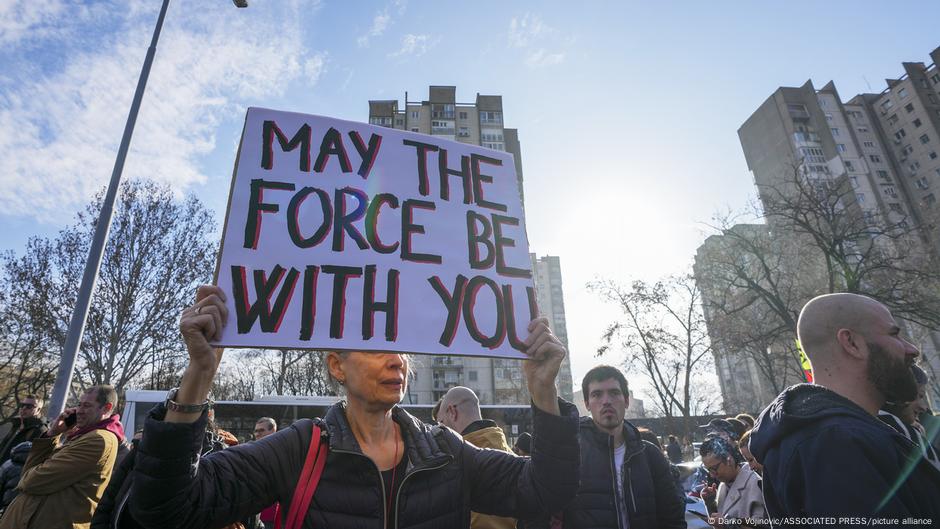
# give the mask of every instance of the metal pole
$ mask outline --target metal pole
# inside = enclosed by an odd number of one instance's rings
[[[47,409],[47,416],[53,421],[64,409],[72,378],[78,350],[81,343],[92,295],[95,288],[99,269],[110,228],[114,204],[119,187],[125,160],[155,53],[157,44],[168,6],[170,0],[164,0],[158,18],[142,69],[109,184],[98,220],[75,306],[70,320],[68,332],[50,403]]]

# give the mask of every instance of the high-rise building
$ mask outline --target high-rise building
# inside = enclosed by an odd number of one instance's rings
[[[511,153],[514,159],[520,196],[524,199],[521,149],[517,129],[504,128],[502,96],[477,94],[474,103],[458,103],[456,97],[456,86],[429,86],[429,100],[411,102],[406,91],[403,107],[398,100],[369,100],[369,124],[443,137],[447,139]],[[473,389],[483,404],[528,404],[529,399],[521,369],[521,362],[517,360],[451,356],[427,356],[415,358],[415,378],[410,383],[406,401],[416,404],[430,404],[436,402],[449,388],[460,385]],[[536,258],[532,255],[532,268],[541,310],[549,317],[553,330],[567,347],[567,340],[561,284],[560,263],[557,257]],[[568,400],[572,398],[570,359],[566,357],[559,375],[559,394]],[[542,267],[546,270],[542,279]]]
[[[888,79],[886,89],[879,94],[859,94],[844,103],[832,81],[817,90],[810,80],[800,87],[780,87],[747,119],[738,132],[749,170],[753,173],[761,201],[766,205],[781,193],[795,192],[792,183],[795,176],[804,181],[853,191],[843,194],[841,208],[857,208],[868,222],[905,227],[911,221],[916,226],[938,225],[940,207],[935,204],[940,186],[940,67],[940,47],[931,53],[932,64],[903,63],[905,74],[898,79]],[[747,360],[732,351],[715,350],[718,366],[734,373],[734,383],[721,385],[726,405],[761,399],[765,405],[768,394],[766,382]],[[936,353],[940,345],[940,334],[908,323],[909,335],[913,337],[932,371],[940,374],[940,361]],[[936,261],[940,255],[940,231],[918,231],[917,247]],[[719,235],[706,241],[699,250],[696,266],[701,268],[709,265],[726,242]],[[699,281],[706,307],[715,300],[707,299],[715,292]],[[717,325],[716,316],[705,311],[710,328]],[[768,237],[774,237],[775,226],[762,227]],[[806,288],[803,295],[811,296],[813,288]]]

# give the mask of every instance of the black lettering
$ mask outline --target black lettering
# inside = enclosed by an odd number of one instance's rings
[[[277,264],[272,271],[271,277],[267,278],[264,270],[254,270],[253,275],[256,297],[254,303],[249,304],[248,297],[246,271],[245,267],[239,266],[231,266],[234,301],[238,333],[245,334],[249,332],[258,319],[261,331],[267,333],[276,333],[282,321],[286,308],[289,304],[299,274],[298,270],[291,268],[287,274],[272,308],[270,299],[284,275],[285,269]]]
[[[308,124],[304,124],[289,141],[286,136],[272,120],[266,120],[263,124],[263,143],[261,163],[261,167],[268,170],[273,169],[273,144],[275,136],[283,152],[291,151],[300,146],[299,170],[306,172],[310,172],[311,128]]]
[[[349,159],[344,147],[341,134],[336,129],[331,127],[324,135],[321,144],[319,153],[314,166],[314,172],[323,172],[325,166],[331,155],[337,156],[343,173],[347,173],[352,171]]]
[[[492,216],[493,237],[495,248],[496,259],[495,261],[497,273],[503,276],[526,278],[531,278],[531,270],[525,269],[510,267],[505,264],[505,258],[504,247],[515,247],[515,240],[503,236],[502,231],[502,225],[519,226],[519,219],[512,217],[494,214]]]
[[[332,247],[333,251],[340,252],[344,250],[344,232],[349,234],[360,249],[368,249],[368,244],[362,235],[352,223],[363,218],[368,200],[366,193],[354,188],[346,187],[335,191],[335,199],[333,229],[333,242]],[[352,213],[347,214],[345,196],[350,195],[356,197],[359,203]]]
[[[449,175],[459,176],[462,180],[463,192],[463,204],[471,204],[473,199],[473,184],[470,167],[470,158],[467,156],[461,156],[461,170],[456,170],[448,168],[448,157],[446,149],[439,149],[439,165],[440,195],[441,199],[449,201]]]
[[[440,264],[442,260],[441,256],[430,254],[413,253],[412,248],[411,235],[415,233],[420,234],[425,234],[425,229],[423,225],[414,224],[412,216],[414,209],[435,210],[436,206],[433,202],[410,199],[403,202],[402,222],[401,251],[401,259],[414,262]]]
[[[343,337],[346,302],[346,289],[349,278],[354,278],[361,277],[363,272],[362,268],[345,266],[323,265],[321,268],[322,272],[333,275],[333,285],[330,327],[330,338],[338,339]]]
[[[363,179],[367,179],[373,166],[381,145],[382,137],[376,134],[371,134],[368,146],[365,145],[359,133],[355,130],[348,133],[354,145],[362,160],[359,168],[358,173]]]
[[[493,183],[493,176],[481,174],[480,163],[482,162],[493,165],[502,166],[502,161],[498,159],[476,154],[471,154],[471,165],[474,190],[475,203],[486,208],[504,212],[508,209],[506,205],[485,200],[483,194],[483,183]]]
[[[244,248],[256,249],[260,234],[261,222],[261,215],[266,212],[274,213],[280,210],[277,204],[263,202],[263,193],[265,189],[289,191],[293,191],[295,188],[294,184],[281,182],[270,181],[266,181],[262,179],[252,179],[250,183],[250,197],[248,207],[248,213],[245,227]]]
[[[511,346],[515,349],[524,352],[527,348],[522,339],[520,339],[516,329],[516,317],[514,307],[514,302],[511,285],[502,285],[504,309],[506,315],[508,340]],[[526,287],[526,291],[530,317],[529,321],[534,320],[538,315],[538,309],[535,291],[532,287]],[[523,328],[527,329],[527,322]]]
[[[418,189],[421,196],[429,196],[429,188],[427,162],[427,153],[433,151],[438,151],[439,148],[435,145],[425,143],[412,140],[403,140],[404,145],[412,146],[416,148],[417,160],[418,178],[419,182]]]
[[[302,307],[300,337],[301,340],[310,340],[313,335],[316,317],[317,293],[317,283],[319,267],[314,265],[308,265],[305,270],[302,297],[303,304]]]
[[[387,203],[392,209],[396,209],[400,206],[398,199],[394,194],[384,193],[373,197],[369,204],[366,214],[365,223],[366,238],[370,246],[379,253],[386,254],[393,253],[398,249],[399,245],[398,241],[391,245],[386,245],[379,239],[377,226],[378,222],[378,216],[382,205]]]
[[[492,230],[489,219],[485,216],[478,214],[471,210],[467,212],[466,221],[467,225],[468,243],[468,258],[471,268],[479,270],[492,268],[495,261],[495,249],[493,243],[489,240]],[[486,247],[486,255],[482,260],[479,253],[479,247],[480,243]],[[478,221],[483,227],[482,233],[478,234],[476,228]]]
[[[505,337],[506,331],[502,294],[498,285],[492,280],[484,276],[474,276],[467,284],[463,302],[463,310],[465,323],[470,336],[483,347],[494,349],[500,345]],[[495,297],[496,327],[492,336],[486,336],[479,328],[475,319],[474,309],[478,292],[483,285],[490,288]]]
[[[447,311],[447,317],[445,325],[439,340],[442,345],[449,347],[454,340],[460,315],[464,293],[467,282],[467,278],[462,275],[458,275],[456,279],[452,295],[443,284],[437,275],[427,279],[435,291],[440,297],[444,304]]]
[[[329,195],[321,189],[310,187],[303,187],[290,201],[287,215],[288,219],[288,231],[291,239],[298,248],[309,248],[320,244],[325,238],[331,226],[333,213]],[[315,193],[320,200],[323,220],[313,235],[305,239],[300,232],[299,221],[299,209],[309,195]]]
[[[375,312],[385,312],[385,335],[386,341],[393,342],[397,339],[397,323],[399,271],[394,269],[389,270],[387,277],[386,302],[376,302],[375,297],[375,287],[376,265],[366,265],[365,271],[362,310],[362,334],[364,341],[372,338],[374,334],[374,318]]]

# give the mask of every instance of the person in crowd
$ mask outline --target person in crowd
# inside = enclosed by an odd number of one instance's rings
[[[494,421],[482,418],[478,397],[471,389],[460,386],[453,387],[442,397],[438,418],[440,424],[460,433],[464,440],[479,448],[493,449],[511,453],[503,431]],[[470,519],[470,529],[498,528],[509,529],[516,529],[516,520],[512,518],[488,515],[471,512]]]
[[[257,420],[254,429],[254,440],[259,440],[272,434],[277,431],[277,423],[273,418],[267,417],[262,417]]]
[[[703,464],[707,470],[719,483],[717,491],[713,485],[703,489],[702,494],[713,520],[712,525],[744,526],[744,519],[767,519],[760,482],[761,478],[743,459],[735,446],[723,438],[715,436],[705,441],[699,446]]]
[[[35,395],[29,394],[19,399],[17,416],[7,420],[11,425],[11,429],[0,444],[0,464],[8,460],[13,448],[23,442],[31,441],[47,432],[47,426],[41,416],[43,400]]]
[[[911,368],[918,386],[918,399],[907,402],[886,402],[878,413],[878,418],[907,438],[913,443],[918,446],[924,459],[940,471],[940,457],[932,445],[927,441],[923,427],[918,421],[918,413],[920,393],[926,389],[927,376],[923,369],[915,364]]]
[[[763,467],[753,456],[747,444],[750,442],[751,430],[747,430],[738,442],[738,448],[744,459],[748,464],[750,468],[760,476],[763,476]]]
[[[750,451],[764,466],[763,497],[770,517],[809,517],[821,528],[826,517],[899,518],[910,517],[940,519],[940,472],[920,457],[920,451],[908,439],[881,423],[875,416],[886,401],[906,401],[915,399],[917,386],[910,368],[920,352],[900,335],[900,327],[886,306],[868,297],[841,292],[815,297],[802,308],[797,325],[799,341],[812,363],[815,384],[799,384],[786,389],[762,412],[751,434]],[[835,525],[846,526],[846,520]],[[910,465],[915,458],[922,461]]]
[[[668,438],[669,441],[667,445],[667,454],[669,459],[672,463],[677,465],[683,462],[683,458],[682,449],[679,444],[675,435],[669,435]]]
[[[46,436],[34,439],[27,461],[24,465],[18,488],[19,492],[0,520],[0,529],[36,529],[87,528],[98,503],[108,484],[118,453],[118,448],[124,441],[124,434],[119,415],[114,412],[118,399],[115,389],[107,384],[90,387],[82,396],[78,407],[65,410],[55,421]],[[75,415],[75,426],[70,428],[66,419]]]
[[[529,323],[523,369],[533,405],[533,457],[524,459],[501,451],[477,449],[448,428],[425,424],[398,406],[407,390],[409,358],[395,353],[330,352],[324,357],[330,374],[342,388],[346,398],[330,408],[323,420],[304,419],[257,442],[237,446],[197,459],[206,419],[207,396],[223,353],[209,346],[228,318],[221,288],[203,285],[198,291],[196,304],[182,312],[180,326],[190,358],[179,387],[168,395],[167,402],[148,415],[134,470],[135,484],[129,501],[132,514],[143,526],[154,529],[168,527],[200,529],[224,526],[277,501],[284,505],[292,498],[311,442],[326,443],[329,449],[323,472],[308,511],[302,514],[304,527],[431,527],[468,528],[470,510],[503,516],[530,517],[569,502],[579,483],[579,448],[577,436],[577,408],[557,397],[555,382],[565,350],[542,317]],[[325,437],[311,439],[315,424],[325,430]]]
[[[728,441],[733,443],[737,441],[738,437],[737,431],[732,423],[725,419],[712,419],[707,423],[698,427],[706,431],[706,437],[712,435],[716,435],[721,437]]]
[[[686,528],[684,501],[674,485],[669,465],[661,450],[654,445],[641,439],[637,428],[624,419],[629,403],[628,383],[620,370],[612,366],[600,365],[589,370],[582,380],[582,392],[585,404],[591,415],[580,419],[581,465],[581,484],[575,499],[564,508],[558,519],[562,520],[564,529],[605,528],[615,529],[680,528]],[[548,527],[549,522],[545,520],[540,523],[528,523],[528,527]]]
[[[642,427],[636,427],[641,439],[650,443],[657,447],[661,453],[663,450],[662,445],[657,435],[653,431],[648,428]]]
[[[745,424],[748,431],[754,427],[755,421],[754,417],[749,414],[745,413],[740,413],[734,417]]]
[[[17,488],[24,465],[33,444],[29,441],[24,441],[13,448],[10,458],[0,466],[0,512],[6,509],[17,495]]]
[[[731,417],[726,419],[727,421],[732,427],[734,431],[734,439],[739,440],[744,433],[750,429],[745,422],[740,420],[735,417]]]
[[[275,433],[277,430],[277,423],[273,418],[265,417],[257,419],[254,429],[254,438],[256,441]],[[262,510],[259,514],[259,519],[265,529],[273,529],[275,525],[275,521],[278,510],[278,504],[275,503]]]
[[[531,434],[527,432],[524,432],[519,435],[513,448],[514,453],[520,456],[531,456],[531,447],[532,439]]]
[[[431,410],[431,419],[433,423],[439,423],[439,419],[438,417],[443,399],[442,396],[434,405]]]

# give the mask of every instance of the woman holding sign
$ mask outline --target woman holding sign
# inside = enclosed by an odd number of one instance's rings
[[[279,501],[282,517],[291,527],[318,528],[469,528],[469,511],[529,519],[568,503],[579,485],[578,410],[557,397],[555,381],[565,350],[541,318],[530,323],[523,367],[532,401],[534,431],[532,458],[521,458],[505,452],[477,449],[448,429],[423,423],[398,406],[405,393],[408,373],[407,357],[399,354],[350,352],[329,352],[326,360],[331,374],[346,390],[346,400],[333,406],[322,420],[302,420],[259,441],[198,458],[206,418],[207,396],[223,352],[212,348],[208,341],[217,336],[228,317],[221,290],[213,285],[199,288],[196,304],[183,312],[180,326],[191,359],[178,390],[170,392],[166,405],[153,410],[147,420],[137,459],[135,488],[130,499],[133,516],[146,528],[174,527],[200,529],[225,526]],[[304,468],[308,452],[315,453],[320,440],[312,441],[314,426],[320,426],[326,454],[322,474],[306,509],[298,513],[298,480],[309,473]]]

